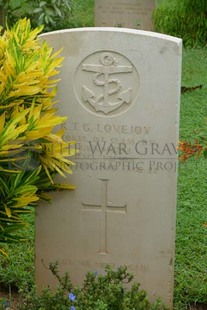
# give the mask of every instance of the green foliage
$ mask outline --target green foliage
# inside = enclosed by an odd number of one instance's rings
[[[90,27],[94,26],[94,0],[73,0],[73,8],[72,13],[69,19],[63,21],[64,28],[71,28],[86,27]]]
[[[79,1],[75,0],[58,0],[60,1],[52,0],[47,1],[37,0],[33,1],[27,0],[7,0],[7,2],[4,0],[0,0],[0,10],[2,6],[2,8],[7,9],[7,22],[11,27],[17,20],[26,16],[26,17],[30,18],[33,27],[36,27],[41,24],[44,24],[44,28],[43,31],[51,31],[61,29],[83,27],[89,27],[94,25],[94,0],[83,0]]]
[[[6,5],[7,11],[7,22],[10,27],[20,19],[26,17],[30,19],[33,28],[38,26],[44,24],[44,31],[51,31],[59,29],[64,28],[64,21],[69,19],[71,17],[73,5],[72,0],[36,0],[32,1],[28,0],[8,0]]]
[[[36,0],[36,4],[34,10],[30,15],[29,18],[31,19],[34,13],[34,18],[38,19],[38,24],[44,24],[45,26],[45,31],[48,31],[55,30],[63,28],[63,23],[62,21],[70,18],[72,9],[72,1],[70,0],[54,0],[40,1],[40,2]]]
[[[8,3],[9,0],[0,0],[0,7],[3,8],[7,7]]]
[[[24,228],[19,231],[18,235],[23,241],[19,243],[5,244],[5,251],[9,254],[6,256],[1,256],[0,263],[0,288],[6,291],[11,291],[11,293],[17,290],[24,286],[26,282],[29,287],[34,286],[34,213],[35,213],[33,209],[32,212],[23,216],[23,220],[28,223]]]
[[[182,0],[184,1],[176,0],[163,0],[160,4],[155,12],[154,16],[154,20],[155,26],[156,31],[178,37],[182,38],[185,46],[195,47],[196,46],[205,46],[207,43],[207,0]]]
[[[73,287],[68,274],[66,272],[61,278],[58,272],[58,263],[50,264],[49,268],[59,281],[59,286],[55,292],[52,292],[48,287],[43,290],[42,294],[38,295],[34,289],[32,291],[24,289],[25,296],[22,296],[22,302],[19,309],[24,310],[30,309],[37,310],[35,309],[66,310],[70,309],[79,310],[128,310],[166,310],[168,309],[159,299],[153,303],[150,302],[145,291],[140,289],[140,285],[137,283],[133,283],[131,287],[127,289],[126,284],[128,284],[132,281],[133,277],[130,273],[127,272],[127,268],[123,266],[119,267],[115,272],[110,266],[106,266],[104,275],[89,272],[86,276],[86,278],[82,286],[78,287]]]

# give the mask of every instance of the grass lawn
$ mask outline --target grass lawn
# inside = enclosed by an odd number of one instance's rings
[[[177,310],[181,309],[180,302],[190,303],[191,302],[202,302],[207,304],[207,268],[206,264],[207,252],[207,228],[202,225],[207,222],[207,210],[206,206],[207,200],[207,189],[206,174],[207,162],[203,159],[192,159],[185,164],[180,163],[179,171],[178,186],[177,223],[175,277],[175,305],[177,304]],[[183,94],[181,100],[180,129],[180,140],[184,140],[193,141],[198,133],[198,128],[206,128],[207,104],[207,50],[190,50],[184,51],[183,58],[183,70],[182,85],[189,86],[203,85],[202,89],[195,90],[195,91]]]
[[[69,22],[69,27],[73,28],[82,27],[87,27],[94,26],[94,0],[79,0],[81,1],[74,0],[73,3],[74,3],[74,7],[72,17],[70,21]]]

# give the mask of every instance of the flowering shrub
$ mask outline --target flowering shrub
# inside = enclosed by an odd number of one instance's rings
[[[18,237],[14,233],[25,225],[21,215],[30,211],[30,206],[36,206],[40,198],[51,200],[46,191],[57,189],[69,189],[74,188],[68,184],[54,184],[53,177],[57,173],[64,177],[66,173],[72,173],[71,168],[73,163],[67,158],[74,154],[73,142],[68,142],[63,139],[64,129],[55,130],[56,126],[65,122],[66,118],[56,115],[57,109],[53,107],[55,103],[56,87],[58,80],[54,78],[58,72],[57,68],[61,65],[62,59],[44,41],[41,45],[37,37],[43,27],[31,29],[30,20],[24,19],[18,21],[12,29],[7,29],[0,38],[0,173],[0,243],[6,243],[17,241]]]
[[[54,293],[48,288],[44,289],[41,295],[37,295],[36,291],[28,291],[23,299],[19,309],[24,310],[31,309],[35,310],[39,309],[62,310],[140,310],[166,310],[168,309],[159,299],[153,303],[150,302],[145,291],[140,289],[140,285],[136,282],[132,284],[131,289],[126,289],[126,284],[130,283],[133,279],[133,275],[128,272],[126,266],[121,266],[115,272],[110,266],[106,266],[104,275],[99,274],[92,272],[88,273],[82,286],[78,287],[73,287],[68,274],[66,272],[61,278],[58,272],[58,262],[50,265],[49,269],[58,280],[60,285]],[[24,288],[24,295],[26,291]]]

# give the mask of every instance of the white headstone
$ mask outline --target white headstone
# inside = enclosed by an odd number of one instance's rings
[[[138,29],[144,30],[148,30],[152,31],[154,29],[152,16],[154,11],[156,8],[156,0],[95,0],[95,26],[100,27],[122,27]]]
[[[44,265],[59,260],[61,271],[69,271],[74,284],[80,284],[88,270],[102,271],[106,263],[115,267],[126,265],[135,276],[135,280],[141,283],[142,288],[147,290],[151,298],[160,297],[172,308],[174,278],[173,274],[176,204],[177,151],[181,69],[181,39],[144,31],[115,28],[85,28],[59,31],[42,35],[42,39],[46,40],[57,50],[63,47],[64,64],[61,70],[61,80],[58,93],[60,113],[68,116],[67,128],[67,138],[78,142],[79,154],[73,159],[76,163],[73,174],[68,181],[77,187],[74,191],[55,193],[52,204],[38,207],[36,217],[36,282],[39,287],[49,284],[54,285],[54,279]]]

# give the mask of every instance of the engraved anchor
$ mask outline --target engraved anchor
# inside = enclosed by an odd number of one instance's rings
[[[96,97],[94,93],[89,89],[85,86],[83,86],[83,98],[84,102],[89,102],[92,107],[98,112],[103,112],[106,114],[117,109],[124,103],[129,104],[131,100],[131,88],[121,92],[122,87],[121,85],[121,81],[117,79],[111,78],[110,79],[110,75],[114,74],[123,73],[128,73],[132,72],[132,66],[117,66],[117,60],[112,54],[108,52],[103,52],[100,57],[100,65],[90,64],[82,64],[82,70],[96,73],[94,75],[93,82],[96,86],[103,87],[104,89],[103,93]],[[113,95],[117,94],[116,98],[119,100],[116,102],[109,102],[109,97]],[[114,85],[114,88],[110,89],[110,84]]]

